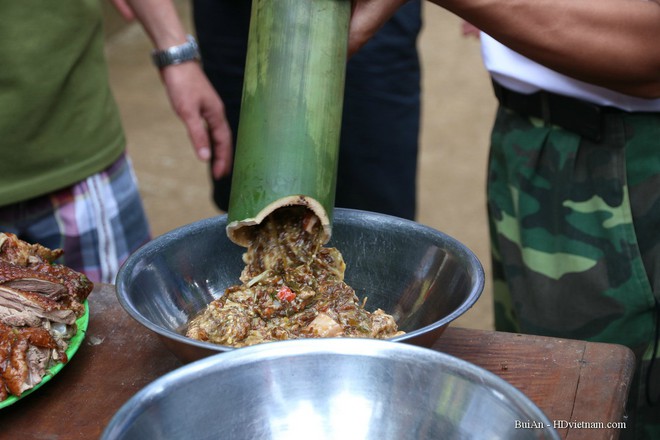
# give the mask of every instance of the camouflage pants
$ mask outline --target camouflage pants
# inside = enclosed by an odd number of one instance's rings
[[[492,249],[496,328],[500,330],[622,344],[634,350],[638,363],[633,386],[630,391],[628,428],[620,436],[639,438],[660,438],[660,360],[652,361],[657,355],[658,336],[657,319],[660,301],[660,114],[608,114],[602,139],[595,142],[554,126],[545,126],[542,120],[525,117],[500,107],[493,131],[488,175],[488,207]]]

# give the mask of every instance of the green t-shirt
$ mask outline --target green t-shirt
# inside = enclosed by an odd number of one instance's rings
[[[104,169],[118,158],[124,150],[125,142],[118,110],[110,89],[104,50],[103,24],[100,0],[0,0],[0,206],[39,196],[70,185]]]

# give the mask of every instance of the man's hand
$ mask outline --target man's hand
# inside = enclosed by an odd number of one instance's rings
[[[226,175],[230,172],[232,164],[232,141],[231,130],[227,122],[222,101],[196,62],[186,62],[181,64],[168,66],[161,70],[161,76],[166,87],[171,104],[173,108],[186,127],[189,137],[199,159],[205,161],[214,160],[211,167],[213,176],[217,179]]]
[[[382,27],[407,0],[353,0],[352,5],[352,13],[350,22],[349,33],[348,51],[349,57],[356,52]]]
[[[211,167],[213,176],[220,179],[231,171],[233,156],[231,130],[226,119],[223,103],[203,72],[199,63],[192,61],[166,66],[159,72],[166,88],[172,108],[185,125],[189,137],[198,158],[205,161],[213,160]],[[137,18],[156,47],[161,49],[186,42],[186,33],[173,2],[169,0],[110,0],[125,20],[130,21]]]

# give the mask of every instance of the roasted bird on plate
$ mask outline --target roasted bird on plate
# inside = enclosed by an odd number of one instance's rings
[[[8,233],[0,233],[0,402],[11,395],[18,396],[40,383],[47,371],[53,364],[67,362],[66,350],[69,340],[77,333],[76,320],[85,313],[85,301],[93,288],[93,283],[84,275],[62,265],[52,263],[63,254],[59,249],[51,250],[39,244],[29,244]]]

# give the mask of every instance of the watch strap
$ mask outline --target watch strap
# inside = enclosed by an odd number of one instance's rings
[[[152,60],[155,66],[162,68],[167,66],[200,59],[199,49],[195,38],[191,35],[187,35],[187,42],[181,45],[173,46],[163,50],[153,50],[151,54]]]

